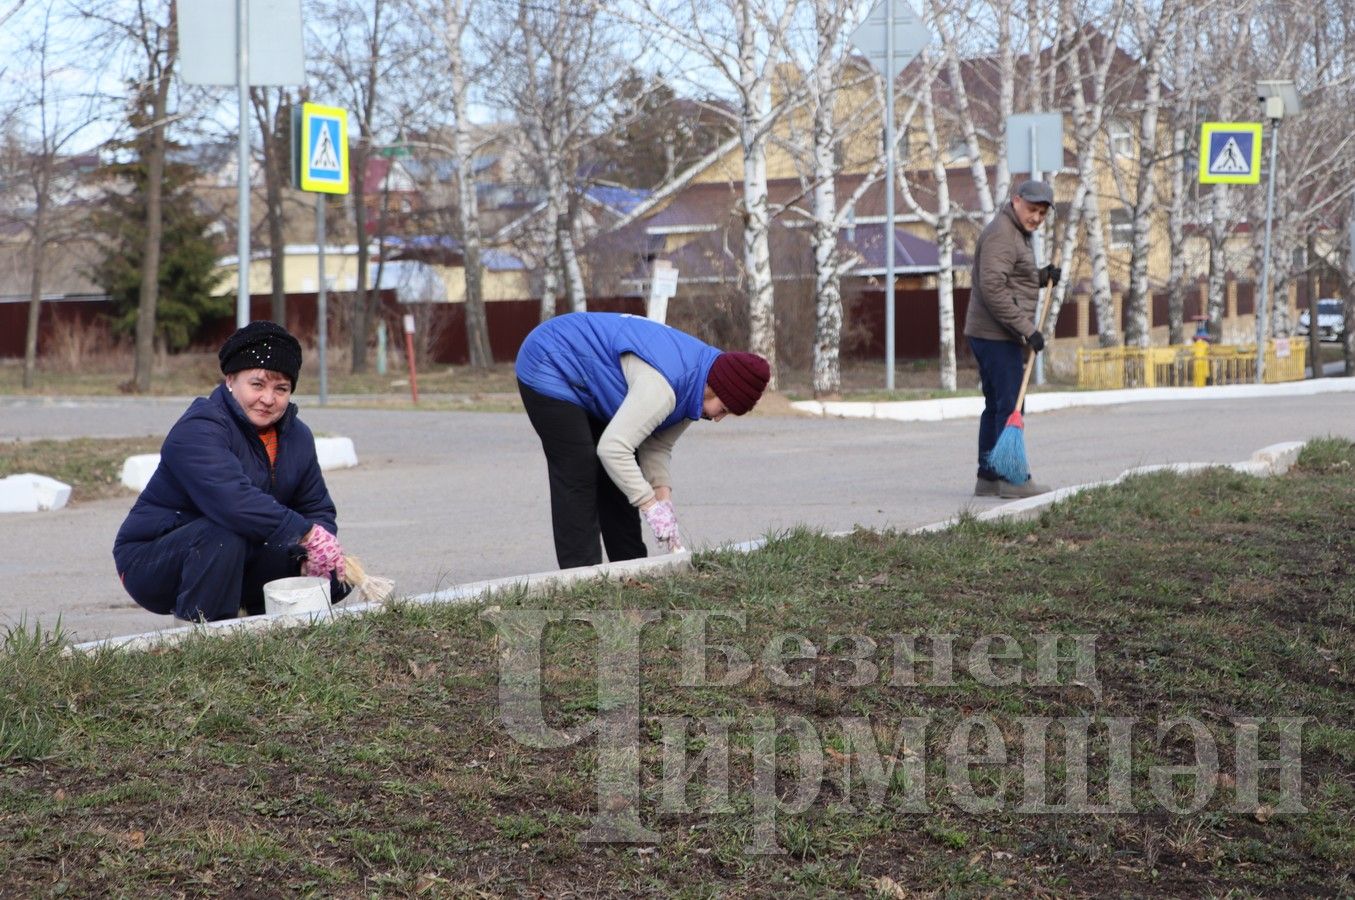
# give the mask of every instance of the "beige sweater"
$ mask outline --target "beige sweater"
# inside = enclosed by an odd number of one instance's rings
[[[693,420],[685,419],[661,431],[654,430],[676,409],[676,396],[668,382],[658,371],[634,354],[622,354],[620,362],[628,387],[625,399],[600,437],[596,453],[609,476],[635,507],[643,506],[654,498],[654,488],[671,487],[670,467],[672,446]]]

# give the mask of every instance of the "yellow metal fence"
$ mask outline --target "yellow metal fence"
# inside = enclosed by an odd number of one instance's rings
[[[1079,348],[1077,358],[1078,387],[1096,389],[1173,386],[1200,386],[1251,383],[1255,381],[1256,346],[1218,346],[1196,341],[1196,344],[1144,348],[1122,347],[1088,350]],[[1272,383],[1301,380],[1305,377],[1307,343],[1300,340],[1268,341],[1263,381]]]

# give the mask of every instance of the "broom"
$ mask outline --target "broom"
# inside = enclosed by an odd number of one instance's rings
[[[342,581],[353,589],[344,601],[367,602],[385,605],[392,598],[394,591],[394,582],[390,579],[367,573],[357,558],[346,554],[344,560],[345,573]]]
[[[1031,350],[1025,364],[1022,382],[1013,411],[1010,415],[1000,436],[987,457],[988,466],[1010,484],[1022,484],[1031,479],[1024,441],[1024,423],[1021,411],[1037,353]],[[1052,284],[1046,288],[1043,306],[1035,329],[1042,332],[1052,302]]]

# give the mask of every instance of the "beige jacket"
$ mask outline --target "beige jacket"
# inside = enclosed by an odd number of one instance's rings
[[[971,292],[964,330],[965,336],[1021,342],[1036,330],[1034,321],[1039,295],[1039,275],[1031,244],[1031,236],[1018,222],[1011,203],[1007,201],[982,232],[975,246]]]

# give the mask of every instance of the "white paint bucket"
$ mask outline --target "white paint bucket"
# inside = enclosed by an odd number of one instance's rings
[[[328,578],[300,576],[280,579],[266,583],[263,588],[266,614],[270,615],[281,614],[303,614],[329,611],[330,605],[330,582]]]

